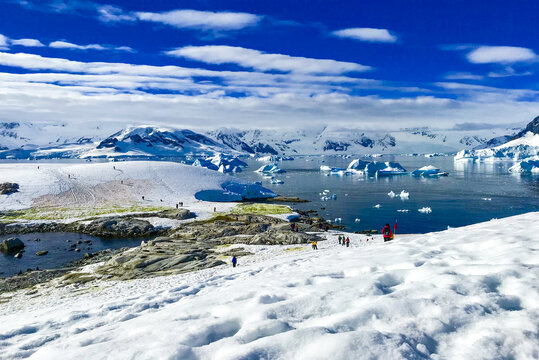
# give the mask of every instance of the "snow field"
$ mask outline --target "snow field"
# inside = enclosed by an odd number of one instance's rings
[[[228,211],[235,203],[216,203],[200,201],[194,198],[194,194],[202,190],[222,190],[221,184],[232,180],[244,184],[244,181],[206,169],[170,162],[134,161],[121,162],[93,163],[75,165],[62,163],[0,164],[0,182],[15,182],[20,184],[20,191],[8,196],[0,196],[0,208],[4,210],[29,208],[33,206],[42,207],[61,207],[65,208],[84,207],[109,207],[118,206],[127,206],[135,204],[142,206],[165,206],[174,207],[179,201],[184,202],[184,206],[195,212],[206,213],[213,212],[213,206],[218,211]]]
[[[393,242],[383,243],[379,235],[367,245],[364,235],[350,234],[351,248],[343,247],[337,243],[337,232],[327,233],[328,241],[318,242],[319,250],[314,251],[308,246],[240,246],[257,254],[239,259],[239,267],[223,266],[194,273],[125,282],[95,282],[75,288],[39,288],[40,297],[33,297],[18,291],[0,310],[0,359],[29,357],[35,359],[67,358],[158,359],[402,359],[532,359],[538,357],[539,315],[539,257],[539,214],[538,212],[430,234],[397,236]]]

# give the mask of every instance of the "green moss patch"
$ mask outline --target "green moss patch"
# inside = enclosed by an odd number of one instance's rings
[[[290,208],[284,205],[269,204],[259,203],[253,203],[251,204],[240,204],[233,208],[230,213],[235,214],[245,214],[264,215],[291,214]]]
[[[120,213],[143,212],[157,212],[170,209],[170,207],[154,206],[144,206],[132,205],[134,206],[122,207],[118,206],[106,207],[94,207],[72,208],[51,207],[49,208],[32,208],[20,210],[16,210],[0,211],[0,222],[11,222],[17,220],[54,220],[91,217],[95,216]]]

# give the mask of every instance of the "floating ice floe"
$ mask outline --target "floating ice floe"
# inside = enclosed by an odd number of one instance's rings
[[[387,195],[392,198],[399,197],[403,200],[405,200],[409,199],[409,194],[407,191],[403,190],[398,194],[394,193],[396,192],[390,191]]]
[[[440,169],[430,165],[423,167],[413,171],[411,175],[415,177],[433,177],[448,176],[448,174],[449,173],[440,171]]]
[[[359,218],[355,218],[355,220],[353,220],[357,223],[361,221],[360,220]]]
[[[428,154],[425,154],[424,157],[429,158],[435,157],[446,156],[445,154],[441,153],[432,153]]]
[[[408,191],[402,190],[400,194],[398,195],[402,200],[409,199],[409,195],[410,195]]]
[[[266,174],[275,173],[284,173],[285,171],[281,169],[276,165],[278,164],[268,164],[260,167],[259,169],[255,170],[255,172]]]
[[[342,223],[342,218],[335,218],[334,221],[336,223]]]
[[[397,212],[406,213],[410,211],[407,209],[398,209]]]
[[[330,196],[329,197],[329,193],[323,192],[322,195],[321,199],[322,201],[335,200],[337,199],[337,196],[338,195],[334,194]]]
[[[493,199],[489,198],[482,198],[482,200],[486,201],[490,201]]]
[[[536,157],[529,158],[521,161],[509,168],[509,172],[513,173],[530,174],[539,174],[539,156],[534,156]]]
[[[425,207],[418,209],[418,212],[426,214],[428,214],[432,213],[432,209],[429,207]]]
[[[272,178],[270,182],[272,183],[270,184],[283,184],[284,182],[285,181],[276,178]]]
[[[323,172],[328,173],[325,175],[330,175],[328,174],[335,175],[346,175],[350,174],[346,169],[331,167],[323,165],[324,166],[320,166],[320,171]]]
[[[373,207],[375,208],[379,208],[382,206],[379,204],[377,204]]]

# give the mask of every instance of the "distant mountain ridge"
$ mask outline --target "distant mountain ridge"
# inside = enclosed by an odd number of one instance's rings
[[[128,127],[109,136],[102,136],[103,130],[93,129],[91,135],[71,130],[77,136],[57,136],[66,128],[62,125],[39,125],[11,122],[0,124],[0,158],[80,158],[103,157],[167,157],[190,156],[210,156],[217,153],[236,155],[273,155],[288,156],[292,155],[353,154],[453,153],[463,148],[470,149],[502,143],[512,137],[510,129],[461,130],[434,130],[426,127],[401,129],[396,131],[373,131],[336,127],[328,127],[288,130],[241,130],[226,128],[205,132],[197,132],[187,129],[178,129],[145,125]]]

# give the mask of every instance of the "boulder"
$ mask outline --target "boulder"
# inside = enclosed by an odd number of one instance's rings
[[[39,251],[35,254],[38,256],[43,256],[48,254],[48,251],[46,250],[41,250],[43,251]]]
[[[10,238],[3,241],[0,247],[1,250],[5,252],[10,252],[14,251],[19,250],[25,247],[24,243],[18,238]]]

